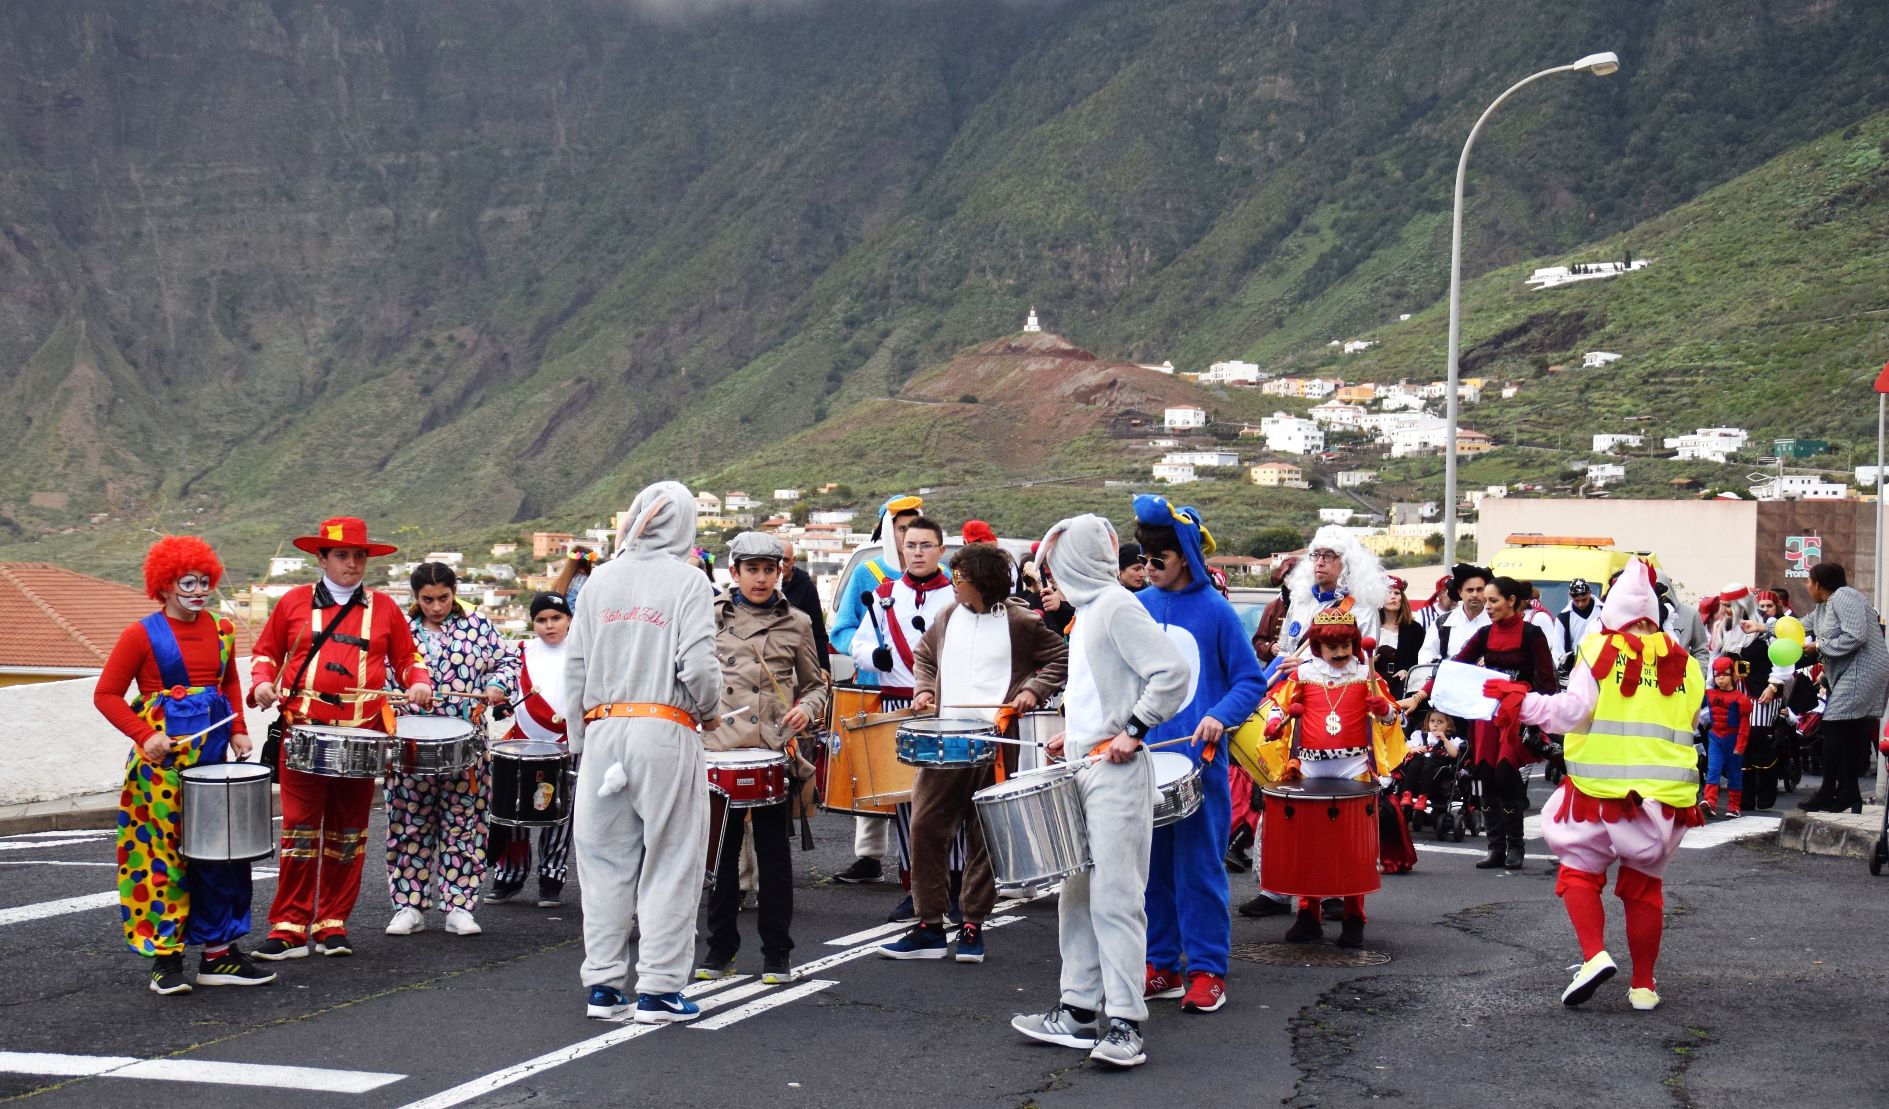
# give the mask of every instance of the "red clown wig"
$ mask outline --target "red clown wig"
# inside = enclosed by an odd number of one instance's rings
[[[205,573],[210,577],[213,588],[220,582],[224,569],[212,547],[202,539],[192,536],[167,536],[154,543],[147,554],[143,569],[146,592],[152,600],[162,600],[160,594],[171,589],[180,578],[191,572]]]

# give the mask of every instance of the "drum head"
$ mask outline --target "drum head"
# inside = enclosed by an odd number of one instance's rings
[[[1346,779],[1303,779],[1293,783],[1277,783],[1263,787],[1264,795],[1288,801],[1345,800],[1376,795],[1380,788],[1372,783]]]
[[[1065,764],[1022,772],[1010,777],[1004,781],[976,791],[973,798],[1004,798],[1021,795],[1052,787],[1062,780],[1073,776],[1074,770]]]
[[[713,767],[759,767],[785,762],[785,753],[758,749],[706,752],[707,764]]]
[[[508,740],[491,745],[490,750],[496,758],[525,761],[540,760],[553,760],[565,757],[568,753],[565,748],[553,742],[534,740]]]
[[[992,726],[980,720],[961,718],[940,718],[936,719],[920,719],[900,721],[898,732],[930,736],[951,736],[989,734]]]
[[[345,738],[365,738],[378,740],[386,738],[386,733],[364,728],[307,724],[296,724],[291,729],[291,733],[308,733]]]
[[[468,722],[457,718],[437,716],[401,716],[396,718],[395,735],[404,740],[427,741],[450,741],[464,738],[473,732],[473,726]]]
[[[221,781],[238,782],[269,778],[270,769],[258,763],[229,762],[225,763],[202,764],[186,768],[180,772],[180,777],[189,781],[216,782]]]
[[[1169,751],[1150,752],[1154,775],[1157,786],[1163,787],[1187,777],[1195,772],[1192,760],[1185,755]]]

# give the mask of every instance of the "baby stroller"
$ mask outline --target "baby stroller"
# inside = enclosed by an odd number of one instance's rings
[[[1454,758],[1426,760],[1424,764],[1431,771],[1427,781],[1418,781],[1403,768],[1397,772],[1392,789],[1396,796],[1410,795],[1411,801],[1406,807],[1407,820],[1413,833],[1421,830],[1427,821],[1432,827],[1436,838],[1462,841],[1466,835],[1480,835],[1483,828],[1481,783],[1469,769],[1470,741],[1465,739],[1458,754]]]

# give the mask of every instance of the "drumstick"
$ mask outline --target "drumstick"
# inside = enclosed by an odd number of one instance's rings
[[[173,746],[192,742],[230,723],[238,718],[239,713],[234,713],[197,733],[177,739],[173,739]]]

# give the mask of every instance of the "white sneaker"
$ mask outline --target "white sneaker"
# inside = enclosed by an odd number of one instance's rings
[[[1661,1002],[1660,996],[1655,989],[1649,988],[1632,987],[1629,991],[1629,1001],[1632,1008],[1638,1011],[1650,1011],[1658,1008]]]
[[[404,907],[397,911],[385,930],[387,935],[408,935],[425,930],[424,915],[418,910],[411,907]]]
[[[1572,968],[1576,973],[1569,986],[1564,990],[1561,1000],[1565,1006],[1578,1006],[1591,998],[1601,984],[1613,977],[1618,968],[1608,953],[1603,950],[1577,967]]]
[[[462,909],[456,909],[447,913],[444,924],[445,930],[451,934],[471,936],[480,934],[483,930],[470,912]]]

